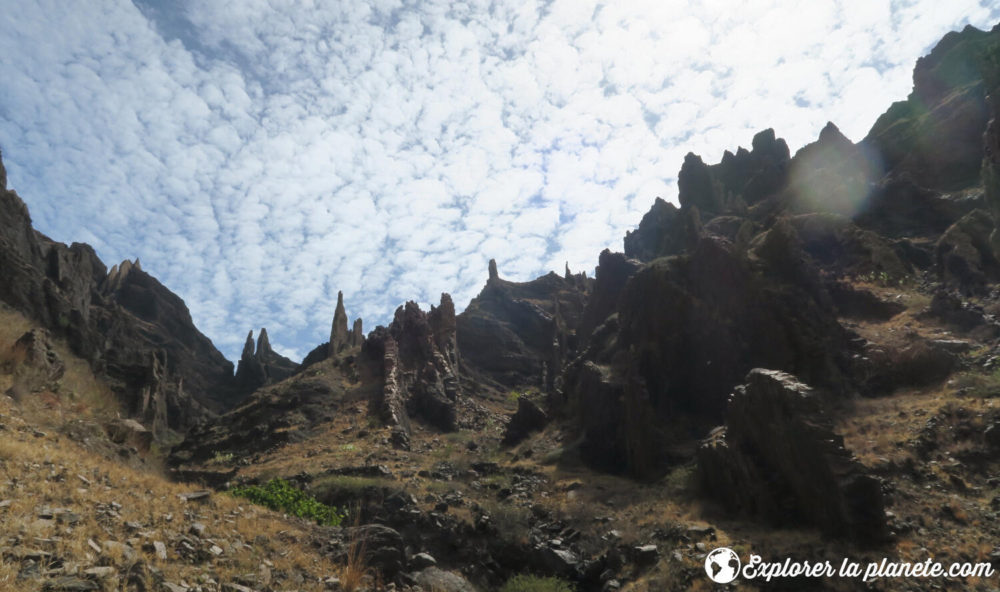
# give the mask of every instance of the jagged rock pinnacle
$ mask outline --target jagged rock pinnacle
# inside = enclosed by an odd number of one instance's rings
[[[494,280],[499,279],[498,273],[497,266],[495,259],[490,259],[489,264],[489,280]]]
[[[253,330],[250,330],[247,337],[243,350],[241,357],[242,360],[248,360],[253,358],[255,349],[254,350]]]
[[[0,152],[0,190],[7,190],[7,180],[5,168],[3,164],[2,157],[2,152]]]
[[[266,328],[262,328],[257,342],[256,356],[258,359],[262,359],[270,354],[272,351],[267,333]]]
[[[343,302],[343,295],[342,291],[338,291],[338,298],[332,325],[330,337],[330,355],[333,356],[345,347],[348,343],[348,336],[347,317]]]
[[[364,340],[363,323],[361,318],[357,318],[354,322],[353,327],[350,332],[349,346],[353,347],[362,345]]]

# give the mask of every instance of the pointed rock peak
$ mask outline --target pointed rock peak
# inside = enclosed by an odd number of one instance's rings
[[[488,265],[489,280],[494,280],[499,279],[496,261],[491,258]]]
[[[565,267],[564,276],[567,280],[572,278],[572,274],[568,265],[568,260],[565,264]]]
[[[338,297],[330,335],[330,356],[335,355],[348,344],[348,336],[347,317],[343,301],[343,295],[342,291],[338,291]]]
[[[0,151],[0,190],[7,190],[7,180],[5,168],[3,164],[2,157],[2,151]]]
[[[350,345],[353,347],[362,345],[364,341],[363,322],[361,318],[357,318],[354,322],[351,331],[349,332],[350,336]]]
[[[256,356],[260,358],[268,354],[272,353],[272,351],[267,333],[266,328],[262,328],[258,338]]]
[[[851,143],[847,137],[843,135],[837,126],[831,122],[828,122],[824,128],[820,131],[819,138],[819,142],[827,142],[832,141],[841,142],[845,141]]]
[[[449,293],[442,293],[440,299],[440,303],[438,308],[454,317],[455,309],[452,298]]]
[[[133,266],[133,262],[127,259],[122,261],[122,262],[119,266],[119,272],[122,277],[126,276],[131,270]]]
[[[141,265],[139,258],[137,258],[134,263],[133,265],[134,269],[141,271],[142,270]]]
[[[255,349],[254,348],[253,330],[250,330],[246,339],[242,354],[241,359],[246,360],[253,358]]]

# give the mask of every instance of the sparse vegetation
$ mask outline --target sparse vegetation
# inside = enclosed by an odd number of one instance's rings
[[[337,509],[318,502],[315,498],[295,487],[289,482],[279,478],[273,478],[263,486],[254,485],[234,488],[228,492],[232,495],[245,498],[256,504],[264,506],[274,510],[283,511],[298,517],[312,520],[321,525],[337,526],[341,523],[343,516]]]
[[[524,574],[520,574],[511,578],[500,588],[500,592],[574,592],[574,587],[569,583],[556,577],[542,577]]]

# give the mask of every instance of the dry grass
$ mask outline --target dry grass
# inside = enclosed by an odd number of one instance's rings
[[[118,590],[129,571],[141,578],[144,564],[156,569],[165,581],[191,584],[207,578],[220,583],[245,581],[246,574],[273,573],[275,577],[302,582],[295,587],[305,590],[323,590],[322,579],[341,573],[345,569],[313,551],[308,543],[313,527],[306,522],[284,517],[223,494],[213,494],[205,503],[187,502],[178,496],[197,487],[170,482],[155,474],[137,471],[98,457],[57,436],[36,437],[8,398],[0,401],[0,410],[7,428],[0,442],[0,500],[11,500],[8,508],[0,510],[0,546],[42,547],[60,561],[50,564],[62,573],[78,575],[87,567],[101,565],[113,567],[117,575],[105,584],[105,590]],[[15,576],[20,565],[9,558],[0,561],[0,589]],[[69,520],[38,518],[44,508],[67,508],[74,516]],[[198,554],[185,558],[181,542],[185,537],[196,541]],[[167,559],[158,558],[151,543],[161,540],[167,547]],[[204,534],[194,540],[188,533],[196,522],[206,525]],[[214,544],[218,557],[209,551]]]
[[[109,387],[92,372],[88,363],[73,354],[65,343],[58,339],[52,339],[53,348],[65,365],[65,372],[52,390],[43,391],[30,397],[26,385],[32,383],[34,378],[30,370],[24,368],[24,352],[13,348],[14,343],[35,325],[21,314],[4,305],[0,305],[0,393],[11,392],[17,399],[25,404],[21,411],[33,421],[47,425],[60,425],[69,418],[88,417],[104,418],[113,416],[120,411],[120,407]]]

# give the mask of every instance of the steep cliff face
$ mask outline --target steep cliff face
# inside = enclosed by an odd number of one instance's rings
[[[108,270],[88,245],[75,243],[68,247],[34,231],[26,205],[13,191],[0,191],[0,277],[0,299],[67,341],[72,351],[89,362],[105,378],[127,411],[157,429],[183,430],[219,409],[232,405],[239,396],[232,383],[232,364],[196,329],[182,300],[142,269],[138,262],[126,261]]]

